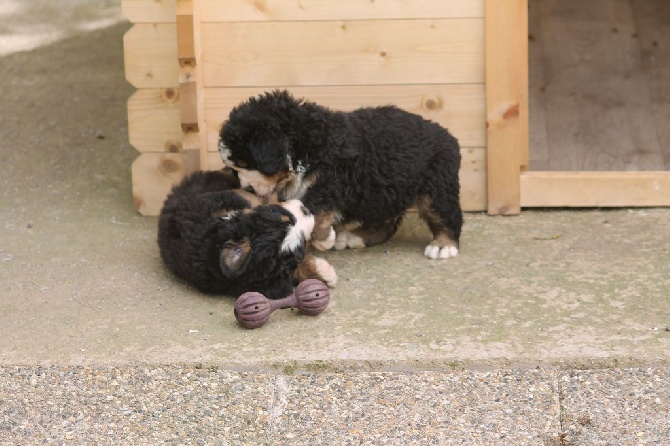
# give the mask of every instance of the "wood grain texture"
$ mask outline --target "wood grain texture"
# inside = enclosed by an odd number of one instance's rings
[[[204,37],[202,31],[203,15],[202,6],[199,2],[193,4],[189,10],[193,13],[194,27],[194,40],[195,66],[192,75],[196,83],[196,105],[198,117],[198,129],[197,139],[192,140],[197,144],[198,157],[200,164],[200,169],[205,169],[207,166],[207,139],[208,125],[205,114],[205,106],[206,88],[204,80],[204,70],[203,43]]]
[[[421,115],[440,124],[451,131],[463,147],[486,147],[485,124],[485,97],[483,84],[464,84],[462,85],[414,85],[392,86],[343,86],[321,87],[293,87],[289,89],[294,96],[312,101],[336,110],[349,111],[362,106],[378,106],[392,104],[413,113]],[[207,88],[205,98],[205,114],[208,125],[207,147],[209,151],[217,151],[218,134],[221,124],[226,120],[231,109],[243,101],[264,91],[273,89],[245,88]]]
[[[125,17],[130,21],[134,23],[171,23],[175,22],[175,5],[178,0],[121,0],[122,10]]]
[[[670,172],[653,172],[524,172],[521,176],[521,202],[524,207],[616,207],[670,206]]]
[[[659,167],[670,171],[670,2],[666,0],[631,0],[638,37],[637,42],[641,52],[643,70],[647,76],[651,93],[652,110],[655,120],[664,165]]]
[[[124,35],[124,61],[126,78],[130,84],[137,88],[166,88],[177,87],[179,75],[179,69],[177,47],[176,24],[136,24]]]
[[[544,91],[546,90],[546,83],[543,64],[542,41],[542,30],[540,24],[540,12],[542,0],[529,0],[529,103],[529,170],[549,170],[549,151],[546,127],[546,108]]]
[[[178,183],[184,177],[184,153],[171,154],[159,153],[143,153],[132,163],[132,186],[134,205],[142,215],[149,216],[158,215],[165,199],[174,184]]]
[[[487,209],[487,165],[486,150],[483,148],[461,148],[461,168],[459,172],[459,178],[461,190],[460,195],[460,201],[462,210],[466,212],[483,211]]]
[[[481,83],[484,79],[484,24],[482,19],[442,19],[438,20],[340,21],[310,22],[205,23],[201,25],[202,35],[205,86],[210,87],[284,85],[288,86],[365,85],[456,83]]]
[[[135,92],[128,101],[128,124],[129,142],[137,150],[141,152],[167,152],[174,153],[182,151],[182,135],[180,121],[180,95],[178,87],[167,89],[142,89]]]
[[[194,41],[196,37],[196,33],[194,27],[193,11],[189,10],[190,14],[178,14],[176,18],[177,38],[177,48],[179,63],[181,67],[195,65],[195,46]]]
[[[374,1],[346,0],[329,1],[319,0],[214,0],[198,0],[203,12],[203,20],[209,22],[266,21],[302,21],[380,19],[454,18],[459,17],[483,17],[484,0],[378,0]]]
[[[626,0],[543,0],[537,3],[540,8],[541,41],[544,75],[546,82],[545,102],[547,135],[550,154],[549,169],[564,171],[623,171],[658,170],[663,164],[647,78],[642,68],[630,2]]]
[[[526,0],[513,0],[502,2],[494,0],[486,0],[486,85],[487,107],[487,162],[488,168],[487,181],[488,213],[494,215],[518,214],[520,210],[520,193],[519,174],[528,157],[528,12]]]
[[[197,70],[195,42],[198,37],[194,14],[193,2],[189,0],[178,1],[176,19],[178,56],[180,69],[179,79],[180,99],[180,111],[182,131],[186,134],[199,132],[200,117],[198,103],[198,95]]]

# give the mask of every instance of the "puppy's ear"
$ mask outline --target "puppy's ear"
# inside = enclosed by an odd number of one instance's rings
[[[248,239],[245,238],[241,240],[231,240],[226,242],[223,247],[220,256],[220,268],[223,275],[229,279],[233,279],[238,277],[245,271],[250,259],[252,250],[251,244]]]
[[[288,137],[274,122],[269,124],[257,127],[251,142],[251,153],[255,160],[259,172],[267,176],[273,176],[285,168],[287,163],[288,148],[289,144]]]

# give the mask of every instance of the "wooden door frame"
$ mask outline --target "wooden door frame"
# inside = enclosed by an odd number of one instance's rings
[[[510,215],[519,214],[522,207],[619,207],[670,206],[670,171],[606,172],[553,172],[528,170],[529,148],[529,114],[528,101],[529,91],[528,68],[528,0],[485,0],[485,30],[487,137],[487,210],[490,215]]]

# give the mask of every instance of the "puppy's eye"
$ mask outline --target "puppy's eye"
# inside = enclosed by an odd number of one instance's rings
[[[248,166],[248,162],[247,162],[243,160],[239,160],[235,162],[236,167],[242,168],[246,168]]]

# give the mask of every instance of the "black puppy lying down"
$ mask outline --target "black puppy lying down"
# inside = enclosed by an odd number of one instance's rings
[[[169,270],[203,292],[215,294],[236,295],[249,291],[258,291],[272,300],[290,295],[296,282],[309,278],[319,279],[333,287],[338,279],[333,268],[327,261],[306,254],[306,245],[314,226],[314,218],[298,199],[278,204],[263,203],[262,199],[239,188],[239,180],[229,171],[194,172],[175,187],[165,201],[159,218],[158,229],[158,242],[162,259]]]

